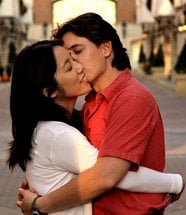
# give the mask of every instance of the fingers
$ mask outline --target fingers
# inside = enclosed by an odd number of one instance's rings
[[[18,200],[17,199],[16,203],[19,208],[22,208],[22,201]]]
[[[28,189],[19,188],[17,191],[17,194],[18,198],[16,203],[19,208],[21,208],[22,213],[24,211],[23,215],[24,214],[26,215],[26,214],[30,215],[31,207],[31,203],[32,205],[33,199],[37,196],[38,196],[37,194],[32,192]]]
[[[37,194],[37,192],[33,189],[29,189],[30,192]]]
[[[25,189],[29,189],[29,187],[28,183],[26,179],[24,179],[21,184],[21,188]]]
[[[19,196],[22,200],[22,198],[24,194],[25,190],[21,188],[20,187],[17,191],[18,198]]]
[[[25,190],[29,190],[34,193],[36,193],[34,190],[29,188],[29,185],[27,180],[25,179],[23,179],[21,185],[20,189],[21,188]]]

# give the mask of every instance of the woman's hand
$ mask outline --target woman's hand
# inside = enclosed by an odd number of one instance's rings
[[[26,215],[31,215],[31,206],[33,201],[36,196],[39,196],[36,193],[29,190],[28,189],[26,190],[22,188],[19,188],[18,191],[18,198],[17,203],[18,207],[20,207],[23,214]]]

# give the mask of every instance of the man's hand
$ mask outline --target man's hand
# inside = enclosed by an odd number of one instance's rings
[[[18,191],[18,197],[22,197],[18,199],[17,202],[18,207],[20,207],[23,214],[26,215],[31,215],[31,206],[34,199],[37,195],[38,194],[34,193],[27,189],[26,190],[22,188],[19,188]]]

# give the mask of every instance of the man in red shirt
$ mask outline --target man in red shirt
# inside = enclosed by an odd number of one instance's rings
[[[92,144],[99,149],[99,158],[97,164],[97,176],[88,173],[87,176],[92,178],[92,185],[89,180],[89,186],[94,186],[98,183],[102,190],[101,182],[97,178],[103,178],[103,183],[108,180],[108,187],[111,188],[126,174],[129,169],[136,169],[140,164],[156,170],[163,171],[165,164],[164,133],[161,117],[156,103],[153,97],[148,90],[133,78],[130,73],[130,63],[126,51],[122,46],[118,36],[115,31],[115,29],[95,14],[87,14],[73,21],[69,24],[63,26],[56,37],[63,39],[65,45],[70,51],[73,58],[84,65],[86,78],[91,84],[94,91],[87,99],[84,112],[85,134]],[[166,205],[166,196],[163,194],[146,194],[132,193],[113,189],[95,200],[93,205],[94,211],[94,215],[111,214],[128,214],[151,214],[156,211],[163,209]]]
[[[162,214],[167,204],[167,198],[165,194],[149,194],[128,192],[119,190],[114,187],[125,175],[130,170],[137,170],[138,166],[142,165],[156,170],[163,171],[165,164],[164,134],[162,121],[158,107],[152,95],[145,87],[132,77],[130,70],[131,66],[125,49],[123,48],[115,29],[98,15],[91,13],[87,13],[76,18],[61,27],[54,35],[55,39],[62,39],[66,47],[70,52],[73,59],[84,65],[84,71],[86,78],[89,82],[94,90],[87,96],[85,105],[83,109],[83,115],[85,126],[85,133],[91,143],[99,149],[99,158],[94,166],[79,175],[73,180],[62,188],[41,198],[37,199],[37,206],[40,210],[49,212],[56,211],[56,208],[63,209],[94,199],[93,204],[94,215],[131,215]]]
[[[92,144],[93,143],[99,150],[99,157],[111,157],[123,159],[130,163],[130,168],[135,170],[140,165],[142,165],[162,172],[165,164],[164,135],[162,122],[158,107],[154,99],[147,89],[134,79],[131,75],[129,70],[126,69],[119,74],[107,88],[93,96],[92,95],[88,95],[84,109],[84,114],[85,134]],[[127,192],[117,189],[112,189],[112,191],[103,195],[94,201],[94,214],[152,214],[155,210],[163,209],[166,205],[165,195],[161,194],[147,194]]]

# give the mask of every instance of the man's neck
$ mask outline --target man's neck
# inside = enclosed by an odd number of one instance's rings
[[[117,77],[120,73],[120,71],[116,69],[113,69],[105,73],[98,79],[93,83],[91,83],[91,86],[94,90],[95,91],[98,93],[101,92],[111,84]]]

